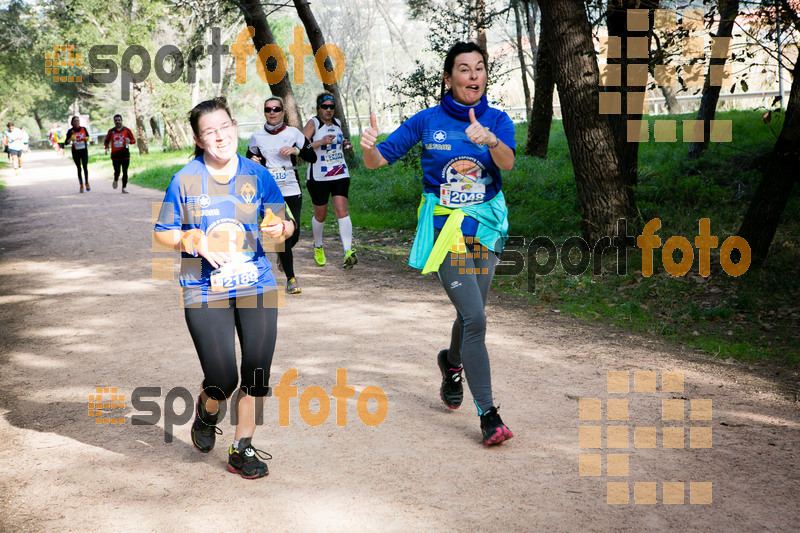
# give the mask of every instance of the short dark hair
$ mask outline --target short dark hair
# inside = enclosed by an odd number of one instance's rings
[[[206,114],[219,110],[225,110],[231,119],[231,113],[227,105],[227,100],[223,97],[217,97],[213,99],[201,102],[192,109],[189,114],[189,119],[191,127],[195,137],[200,137],[199,126],[199,118]],[[196,158],[204,154],[204,150],[195,143],[194,157]]]
[[[461,54],[475,52],[480,53],[483,59],[485,67],[488,69],[488,55],[485,50],[475,43],[473,42],[456,42],[449,50],[445,58],[443,72],[452,75],[456,57]],[[443,97],[445,93],[445,84],[443,79],[441,95]]]
[[[115,114],[113,117],[113,119],[117,119],[115,118],[119,117],[121,121],[122,120],[122,116],[119,114]]]

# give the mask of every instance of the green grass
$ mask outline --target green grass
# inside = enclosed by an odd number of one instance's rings
[[[0,157],[0,170],[7,168],[8,168],[10,164],[7,157]],[[5,182],[1,179],[0,180],[0,190],[3,190],[5,186]]]
[[[616,258],[604,256],[602,274],[567,275],[559,263],[552,273],[535,276],[535,294],[528,292],[529,280],[526,270],[516,276],[498,275],[495,280],[497,290],[518,294],[534,306],[556,309],[569,315],[658,336],[701,350],[715,357],[793,365],[800,364],[800,283],[800,249],[795,240],[800,231],[800,195],[795,187],[765,264],[735,279],[721,270],[718,248],[711,253],[712,276],[699,277],[697,253],[688,275],[674,278],[663,269],[660,250],[654,250],[654,274],[648,278],[641,275],[641,250],[629,249],[626,274],[615,275]],[[710,218],[712,235],[719,236],[719,244],[736,233],[759,180],[763,162],[768,158],[783,122],[780,116],[768,126],[761,121],[761,110],[719,112],[716,119],[733,121],[733,143],[711,143],[705,156],[693,162],[685,160],[689,144],[681,142],[681,121],[695,115],[661,116],[657,120],[676,120],[678,143],[641,143],[639,153],[639,182],[635,192],[641,224],[656,217],[663,223],[658,233],[664,243],[668,237],[680,235],[693,242],[700,218]],[[527,136],[527,124],[517,125],[516,136],[519,149],[514,170],[503,173],[503,189],[510,209],[510,234],[524,236],[529,243],[536,236],[547,236],[559,247],[570,236],[580,235],[580,218],[571,161],[561,122],[554,120],[547,160],[520,155]],[[351,164],[350,210],[360,247],[405,261],[416,224],[416,209],[421,194],[419,152],[414,150],[396,164],[372,171],[363,168],[356,138],[356,157]],[[131,164],[132,182],[164,191],[171,176],[188,161],[189,150],[178,153],[155,153],[142,157],[134,154]],[[112,167],[106,157],[93,155],[90,159],[99,169]],[[301,222],[308,228],[312,209],[306,208]],[[240,154],[246,150],[244,141],[240,143]]]

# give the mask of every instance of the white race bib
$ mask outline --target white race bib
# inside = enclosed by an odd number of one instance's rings
[[[211,289],[214,292],[221,292],[236,289],[242,287],[254,285],[258,279],[258,269],[254,262],[230,262],[225,264],[210,273]]]
[[[343,150],[336,148],[338,149],[333,149],[329,151],[325,154],[325,161],[331,165],[336,165],[344,163],[344,159]]]
[[[113,145],[115,147],[120,148],[125,146],[125,141],[121,139],[115,139]]]
[[[483,203],[486,195],[485,190],[485,185],[481,184],[460,181],[443,184],[440,187],[440,204],[447,207],[458,208]]]
[[[271,174],[276,182],[281,181],[286,181],[286,169],[282,167],[278,167],[276,168],[272,168],[268,169]]]
[[[76,150],[81,150],[86,148],[86,143],[82,141],[80,142],[74,142],[73,145]]]

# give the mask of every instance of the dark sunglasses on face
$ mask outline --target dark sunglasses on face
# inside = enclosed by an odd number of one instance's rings
[[[326,110],[330,110],[335,108],[335,105],[329,104],[320,105],[320,108]]]
[[[271,112],[278,113],[283,111],[283,107],[277,106],[271,107],[265,106],[264,108],[264,112],[267,113]]]

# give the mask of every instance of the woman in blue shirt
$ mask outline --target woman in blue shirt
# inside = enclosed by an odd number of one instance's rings
[[[268,170],[256,163],[237,154],[238,132],[223,97],[199,103],[189,114],[194,135],[196,158],[174,175],[166,193],[154,232],[155,242],[182,252],[180,283],[182,287],[185,319],[204,373],[203,389],[197,400],[191,434],[193,445],[205,454],[214,448],[221,402],[227,401],[238,388],[239,393],[235,404],[237,423],[233,444],[229,448],[228,470],[248,479],[261,478],[269,473],[264,457],[251,443],[259,411],[269,390],[270,369],[276,338],[277,314],[277,288],[271,265],[262,246],[268,242],[281,243],[295,231],[294,222],[280,219],[286,211],[283,196]],[[237,368],[234,337],[238,334],[242,353],[241,372]]]
[[[501,170],[511,170],[515,161],[514,126],[507,114],[489,106],[485,95],[487,55],[476,43],[454,44],[446,56],[443,77],[443,96],[440,105],[421,111],[406,121],[382,143],[376,146],[378,133],[375,118],[360,138],[365,166],[372,169],[396,162],[418,142],[422,143],[423,194],[416,236],[409,260],[410,266],[422,269],[423,274],[435,271],[457,312],[452,329],[449,349],[440,350],[437,359],[443,379],[440,391],[441,400],[451,409],[459,408],[463,398],[461,375],[463,369],[479,414],[483,444],[490,446],[512,438],[513,434],[502,421],[493,402],[489,360],[485,342],[486,319],[484,310],[489,289],[508,228],[507,211],[502,191]]]

